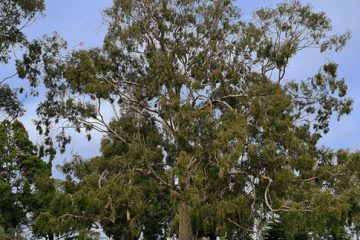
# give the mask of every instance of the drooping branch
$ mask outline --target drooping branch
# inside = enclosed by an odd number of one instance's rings
[[[159,176],[158,177],[157,173],[152,169],[135,168],[128,171],[133,172],[138,172],[147,176],[149,176],[156,180],[159,184],[168,188],[172,190],[179,191],[176,189],[167,182],[164,180]]]
[[[264,197],[266,206],[270,209],[271,212],[274,212],[279,210],[274,210],[271,205],[269,201],[269,193],[270,185],[272,184],[273,180],[269,177],[262,175],[261,177],[269,182],[268,183],[268,184],[264,193]]]
[[[240,225],[240,224],[236,222],[229,218],[227,218],[227,222],[228,221],[234,225],[242,230],[252,233],[257,233],[259,232],[253,229],[250,229]]]

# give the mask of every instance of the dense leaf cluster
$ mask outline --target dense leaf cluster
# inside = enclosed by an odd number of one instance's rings
[[[40,13],[44,10],[45,5],[43,0],[2,0],[0,3],[0,65],[9,63],[10,60],[13,53],[17,47],[26,48],[28,44],[25,33],[23,31],[36,17]],[[0,75],[0,111],[5,113],[12,117],[16,117],[22,113],[21,105],[17,98],[17,93],[6,84],[6,81],[17,75],[15,74],[11,76],[6,76]]]
[[[151,1],[129,0],[115,0],[112,7],[105,11],[109,28],[102,47],[85,50],[76,50],[62,57],[66,43],[56,35],[31,43],[22,61],[16,61],[19,77],[28,79],[35,87],[41,80],[48,92],[38,108],[37,130],[46,137],[40,153],[55,156],[56,143],[62,152],[71,140],[69,129],[86,132],[89,141],[94,130],[103,133],[100,156],[86,160],[79,156],[59,167],[67,178],[60,183],[47,208],[40,212],[34,222],[34,231],[38,236],[91,239],[96,228],[115,239],[164,239],[175,236],[182,240],[202,238],[247,239],[348,239],[359,231],[359,154],[342,150],[337,152],[317,146],[319,139],[329,131],[329,122],[332,116],[340,117],[351,112],[353,100],[346,98],[347,87],[344,80],[337,76],[338,64],[326,62],[319,71],[307,79],[288,80],[286,73],[291,59],[306,48],[317,48],[321,52],[342,49],[350,34],[330,35],[331,23],[324,13],[314,12],[312,8],[297,1],[289,1],[270,8],[259,8],[250,21],[242,20],[236,1],[225,0],[157,0]]]
[[[11,233],[17,228],[29,225],[32,226],[31,222],[38,216],[40,212],[46,210],[54,192],[53,183],[50,178],[51,174],[51,169],[48,164],[40,159],[37,154],[37,148],[32,144],[24,127],[19,121],[15,120],[14,122],[4,121],[0,123],[0,215],[0,225],[10,237],[16,237]]]

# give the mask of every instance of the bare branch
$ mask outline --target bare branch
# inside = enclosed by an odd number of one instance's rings
[[[160,185],[164,186],[170,189],[174,190],[178,191],[177,190],[173,188],[170,184],[165,181],[160,177],[156,174],[156,173],[152,168],[150,169],[135,168],[129,171],[134,172],[138,172],[151,177],[160,183]]]
[[[18,74],[16,73],[15,73],[11,75],[6,77],[1,80],[0,79],[0,84],[2,84],[6,81],[16,76]]]
[[[101,182],[105,174],[108,172],[106,168],[102,173],[99,178],[98,183],[99,188],[102,188]]]
[[[233,224],[239,228],[248,232],[255,233],[256,233],[258,232],[252,229],[247,228],[242,226],[236,222],[232,220],[229,218],[227,218],[228,221]]]
[[[270,204],[269,201],[268,197],[269,191],[270,186],[273,181],[271,178],[263,175],[261,177],[266,180],[268,181],[268,185],[267,186],[264,194],[265,202],[265,203],[269,209],[273,212],[274,212],[274,210]],[[276,211],[278,211],[277,209]]]

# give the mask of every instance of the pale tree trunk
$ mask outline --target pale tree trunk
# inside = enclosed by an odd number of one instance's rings
[[[179,213],[179,240],[193,240],[192,226],[191,221],[192,210],[190,206],[187,204],[183,202],[181,202],[178,209]]]
[[[128,240],[132,240],[136,239],[132,232],[130,231],[130,227],[131,217],[129,209],[126,211],[127,225],[126,234],[125,239]]]

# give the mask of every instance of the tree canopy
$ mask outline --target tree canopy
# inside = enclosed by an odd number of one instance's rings
[[[359,230],[359,153],[318,147],[318,142],[329,130],[329,121],[334,116],[339,118],[352,110],[352,100],[346,97],[347,85],[337,74],[338,65],[334,62],[326,62],[317,72],[305,79],[290,80],[286,75],[290,60],[306,48],[317,48],[320,53],[342,50],[350,36],[349,33],[332,35],[330,19],[322,12],[318,12],[296,0],[258,9],[251,20],[244,20],[235,1],[225,0],[157,0],[151,1],[129,0],[114,0],[112,7],[105,11],[108,32],[101,47],[84,50],[75,50],[63,57],[64,41],[56,36],[33,42],[17,65],[19,76],[35,83],[42,82],[47,91],[46,96],[37,109],[37,130],[46,137],[40,152],[54,156],[57,144],[62,152],[71,140],[68,129],[87,132],[89,141],[94,130],[103,133],[100,156],[87,160],[77,156],[59,168],[66,176],[47,209],[41,212],[35,220],[36,231],[40,237],[51,233],[57,236],[89,238],[95,228],[99,228],[114,239],[165,239],[175,236],[181,240],[199,239],[205,237],[212,239],[307,239],[348,239]]]
[[[17,96],[19,90],[11,88],[9,82],[15,77],[20,74],[16,72],[11,75],[5,75],[3,70],[0,76],[0,110],[1,114],[0,131],[0,239],[23,239],[22,234],[27,231],[28,233],[33,232],[33,223],[40,213],[47,208],[55,191],[51,178],[51,166],[38,156],[38,148],[30,140],[27,132],[23,124],[15,118],[21,115],[24,111],[23,107]],[[31,24],[44,10],[45,5],[43,0],[5,0],[0,2],[0,65],[3,69],[15,62],[15,52],[21,49],[27,49],[30,44],[23,30]]]
[[[23,31],[44,9],[45,5],[43,0],[5,0],[0,2],[0,66],[9,63],[16,47],[26,47],[29,43]],[[10,116],[15,117],[22,112],[21,104],[17,98],[17,93],[5,82],[17,75],[17,73],[7,76],[0,75],[0,111],[4,112]]]
[[[24,127],[19,121],[10,122],[6,120],[0,123],[0,215],[0,226],[4,228],[5,233],[12,238],[16,238],[16,231],[21,232],[21,227],[27,226],[31,226],[33,221],[40,213],[46,209],[54,191],[52,180],[50,179],[51,173],[51,169],[46,162],[42,161],[38,156],[36,147],[32,144]]]

